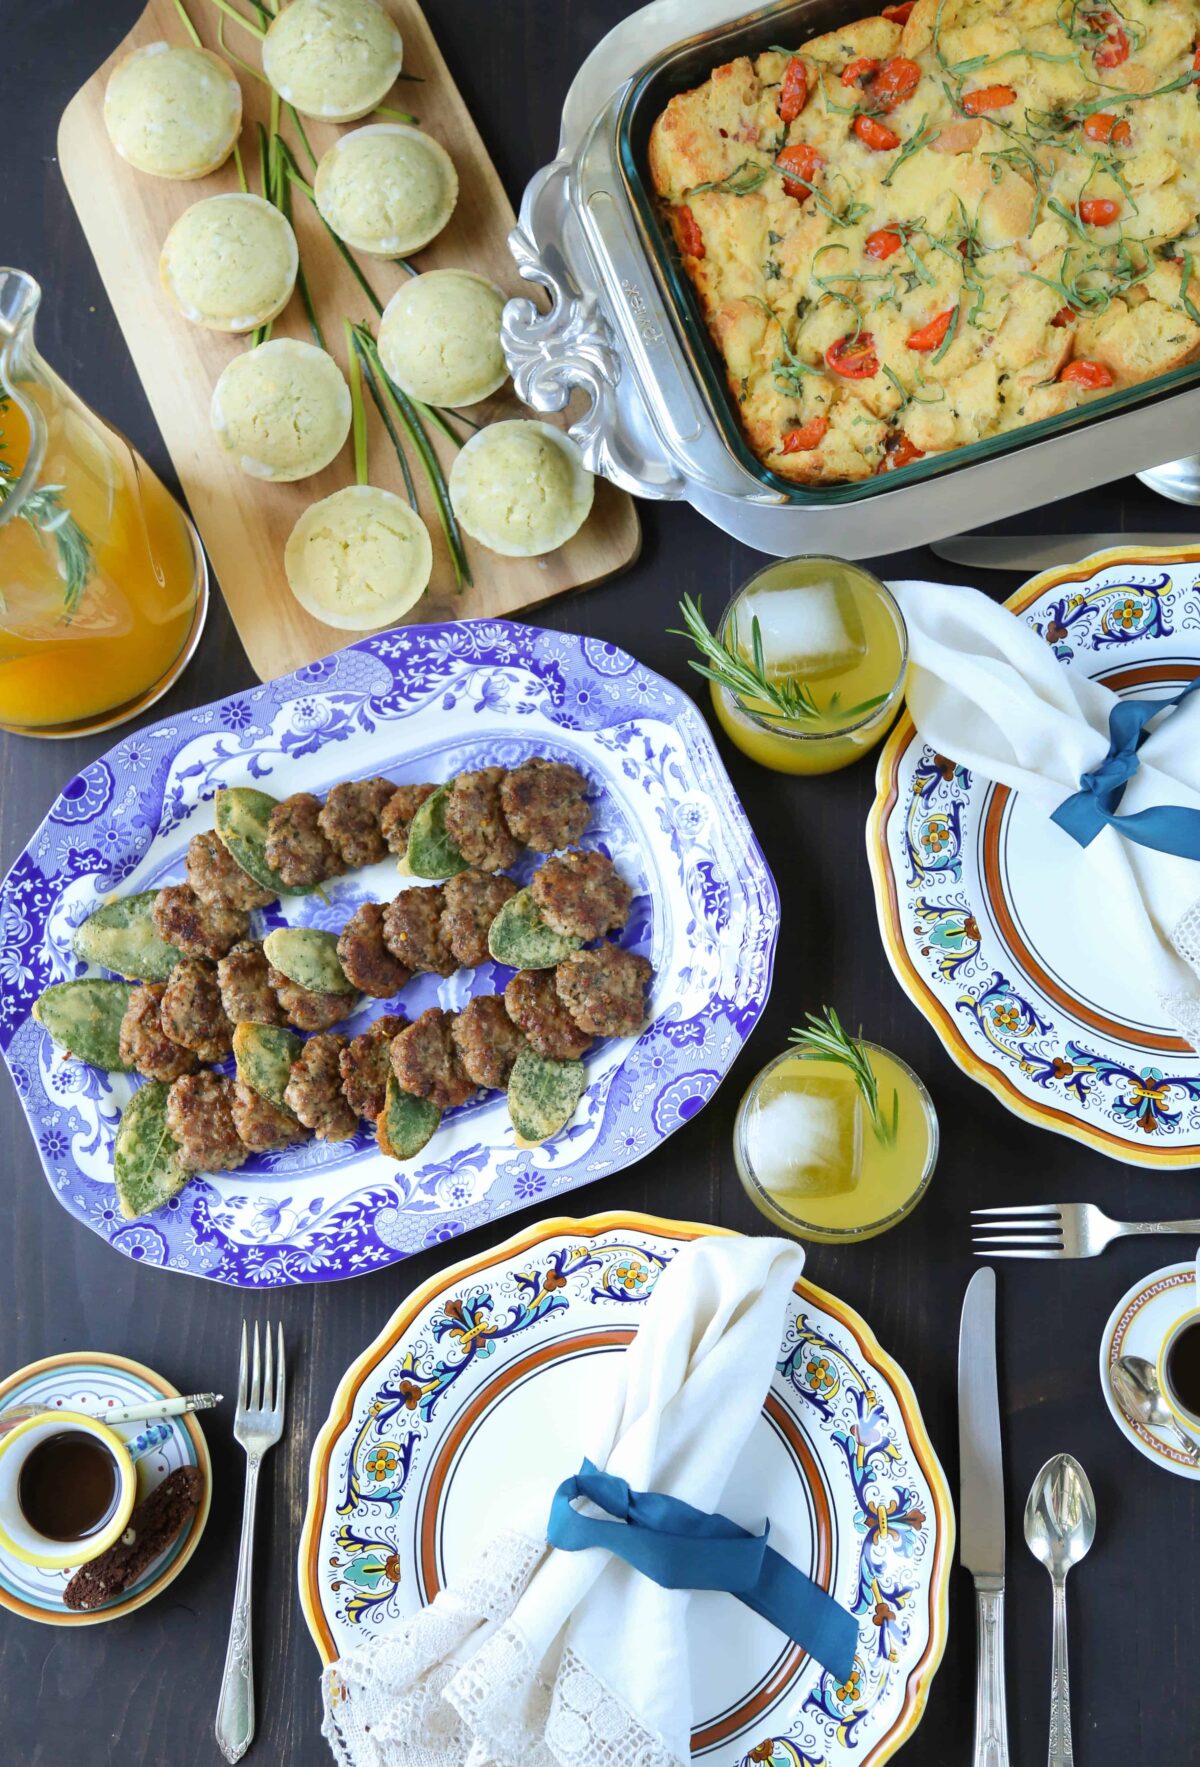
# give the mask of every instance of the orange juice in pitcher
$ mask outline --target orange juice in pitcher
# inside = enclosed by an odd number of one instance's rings
[[[0,727],[45,736],[76,734],[117,724],[151,704],[182,671],[199,638],[207,602],[206,568],[197,535],[178,503],[132,447],[99,420],[39,357],[32,332],[41,292],[33,280],[19,271],[0,269]]]

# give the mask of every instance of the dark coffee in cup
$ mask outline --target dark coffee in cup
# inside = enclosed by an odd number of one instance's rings
[[[1171,1396],[1179,1407],[1200,1418],[1200,1316],[1185,1325],[1175,1336],[1168,1349],[1164,1365],[1164,1374]]]

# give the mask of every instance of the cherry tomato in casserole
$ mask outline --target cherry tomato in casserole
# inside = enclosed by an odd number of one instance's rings
[[[878,371],[878,362],[871,334],[863,332],[856,339],[848,335],[836,341],[825,353],[825,361],[830,370],[846,379],[863,379],[873,377]]]
[[[903,244],[903,236],[897,231],[885,228],[874,231],[867,237],[864,247],[865,255],[879,261],[885,260],[895,253]]]
[[[951,307],[938,315],[926,324],[909,335],[906,341],[908,349],[922,353],[935,351],[944,341],[957,312],[957,307]]]
[[[998,84],[977,89],[967,93],[962,98],[961,105],[964,112],[972,117],[1010,106],[1016,101],[1017,95],[1016,90],[1010,86]]]
[[[780,450],[785,455],[803,451],[810,451],[819,446],[829,428],[829,420],[821,414],[784,433]]]
[[[785,192],[802,203],[811,192],[811,187],[825,164],[824,156],[809,143],[799,142],[786,147],[777,156],[775,164],[783,174]]]
[[[1087,390],[1097,390],[1114,385],[1114,376],[1107,366],[1098,362],[1083,358],[1077,358],[1065,365],[1058,377],[1059,381],[1080,386]]]
[[[801,113],[807,101],[808,91],[808,78],[804,63],[797,57],[792,57],[789,61],[783,78],[778,105],[778,113],[782,122],[789,125]]]
[[[705,245],[703,235],[691,209],[686,205],[682,205],[676,211],[680,241],[683,250],[686,254],[702,259],[705,255]]]
[[[853,131],[866,146],[874,151],[892,151],[901,145],[901,137],[876,118],[860,114],[855,117],[852,127]]]

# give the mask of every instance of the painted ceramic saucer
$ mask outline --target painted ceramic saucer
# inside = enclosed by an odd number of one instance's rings
[[[759,1017],[769,992],[779,916],[776,888],[702,716],[685,694],[610,643],[499,620],[408,627],[373,636],[280,679],[130,734],[68,784],[0,887],[0,1042],[48,1180],[64,1209],[128,1257],[247,1288],[354,1277],[637,1161],[697,1113],[714,1093]],[[588,779],[592,818],[585,842],[607,850],[636,891],[625,942],[654,963],[648,1022],[640,1036],[599,1040],[587,1057],[587,1087],[570,1127],[534,1151],[518,1146],[502,1093],[484,1094],[451,1112],[423,1154],[402,1164],[385,1157],[364,1130],[344,1142],[315,1141],[248,1159],[237,1171],[198,1177],[152,1217],[129,1223],[116,1209],[111,1144],[135,1081],[62,1059],[30,1013],[43,987],[83,971],[70,950],[73,929],[106,899],[180,880],[191,834],[212,827],[212,798],[218,787],[249,783],[280,797],[378,774],[400,783],[440,779],[489,763],[513,767],[535,754],[577,765]],[[367,900],[388,901],[401,886],[393,860],[330,882],[328,898],[291,896],[254,916],[256,936],[284,920],[337,929]],[[458,1010],[474,992],[501,992],[511,972],[491,962],[448,978],[416,976],[399,999],[410,1019],[432,1005]],[[376,1000],[344,1025],[351,1035],[392,1005]],[[536,861],[524,855],[521,882]]]
[[[1200,1165],[1200,1056],[1178,1035],[1123,954],[1122,935],[1101,895],[1078,886],[1079,871],[1064,871],[1063,845],[1046,839],[1045,813],[922,744],[906,712],[882,750],[867,840],[880,924],[889,959],[901,985],[932,1024],[954,1060],[1017,1114],[1131,1164],[1170,1166]],[[1082,671],[1121,694],[1165,697],[1200,674],[1200,548],[1176,550],[1121,549],[1096,555],[1074,567],[1044,572],[1010,598],[1007,606],[1052,647],[1063,667]]]
[[[208,1516],[211,1490],[211,1466],[205,1437],[194,1415],[179,1418],[112,1426],[126,1442],[138,1474],[139,1497],[145,1497],[170,1472],[186,1464],[200,1467],[204,1477],[204,1496],[190,1526],[148,1568],[128,1592],[100,1609],[76,1613],[65,1606],[61,1595],[74,1570],[45,1571],[26,1565],[0,1548],[0,1606],[32,1621],[73,1628],[100,1624],[130,1614],[162,1592],[183,1570],[200,1540]],[[129,1406],[150,1399],[178,1396],[178,1389],[152,1370],[125,1357],[104,1353],[63,1353],[31,1363],[0,1382],[0,1408],[24,1403],[103,1414],[104,1409]]]
[[[1196,1266],[1194,1260],[1157,1270],[1133,1285],[1117,1304],[1103,1331],[1099,1362],[1101,1387],[1109,1410],[1122,1433],[1148,1459],[1185,1478],[1200,1482],[1200,1466],[1190,1463],[1169,1432],[1154,1430],[1128,1419],[1119,1406],[1112,1391],[1109,1370],[1125,1354],[1139,1355],[1156,1365],[1163,1340],[1174,1322],[1196,1306]]]
[[[392,1633],[464,1568],[510,1513],[513,1488],[544,1484],[545,1504],[565,1470],[579,1466],[589,1413],[637,1328],[639,1311],[680,1246],[712,1228],[612,1213],[581,1221],[551,1220],[437,1276],[409,1298],[343,1379],[313,1451],[299,1566],[301,1601],[314,1640],[326,1663],[366,1637]],[[754,1437],[722,1504],[737,1520],[771,1515],[773,1542],[859,1617],[859,1648],[852,1674],[841,1684],[759,1619],[711,1592],[693,1595],[689,1611],[696,1727],[692,1751],[717,1767],[740,1767],[751,1754],[760,1767],[855,1767],[883,1762],[917,1726],[944,1644],[954,1520],[949,1494],[908,1380],[855,1312],[803,1281],[789,1307],[775,1378]]]

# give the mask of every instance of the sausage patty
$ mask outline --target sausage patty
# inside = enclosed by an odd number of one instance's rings
[[[123,1064],[150,1079],[168,1083],[195,1071],[199,1064],[196,1053],[172,1039],[163,1025],[161,1011],[165,984],[146,983],[137,988],[129,999],[119,1031],[119,1052]]]
[[[318,1139],[337,1141],[349,1138],[358,1126],[356,1114],[343,1096],[339,1060],[346,1047],[346,1039],[341,1035],[321,1034],[308,1040],[291,1068],[290,1077],[285,1090],[285,1101],[303,1124],[314,1132]]]
[[[537,1054],[548,1060],[569,1060],[579,1058],[590,1045],[591,1037],[576,1024],[561,1001],[555,988],[553,971],[548,970],[521,970],[511,978],[505,990],[504,999],[506,1009],[515,1024],[525,1033],[530,1045]]]
[[[445,800],[445,829],[450,838],[468,864],[482,871],[497,871],[513,865],[521,850],[521,844],[510,831],[502,810],[499,788],[506,771],[498,765],[460,774],[452,781]]]
[[[384,1109],[387,1080],[391,1073],[390,1046],[392,1038],[405,1028],[408,1021],[401,1015],[383,1015],[369,1026],[367,1031],[352,1039],[341,1051],[339,1063],[343,1094],[351,1109],[359,1116],[373,1122]]]
[[[381,813],[396,789],[392,782],[379,777],[364,780],[343,782],[331,787],[317,820],[320,829],[347,869],[355,869],[381,861],[385,856],[387,848],[380,826]]]
[[[190,1172],[213,1172],[236,1169],[244,1163],[248,1150],[238,1135],[233,1114],[234,1082],[224,1076],[205,1071],[177,1079],[171,1087],[167,1102],[167,1124],[178,1146],[181,1165]]]
[[[317,798],[308,793],[295,793],[273,807],[270,813],[265,848],[267,862],[290,888],[308,888],[339,874],[343,869],[341,862],[319,825],[322,806]]]
[[[506,901],[516,893],[517,886],[509,876],[470,869],[446,880],[443,886],[444,906],[440,921],[441,936],[460,966],[473,968],[489,960],[488,933],[492,922]]]
[[[269,905],[276,899],[274,892],[261,886],[237,864],[213,829],[195,834],[189,843],[185,863],[187,880],[201,901],[218,907],[246,911]]]
[[[600,852],[575,849],[546,859],[534,875],[530,886],[533,899],[548,925],[557,932],[590,941],[611,930],[620,930],[627,922],[633,892],[617,872],[610,859]]]
[[[260,943],[242,942],[217,964],[217,975],[223,1009],[230,1023],[256,1023],[282,1026],[287,1019],[270,984],[270,968]]]
[[[428,1098],[443,1109],[465,1102],[477,1090],[462,1065],[452,1034],[452,1015],[438,1008],[430,1008],[394,1038],[390,1046],[392,1069],[401,1088],[415,1096]]]
[[[185,958],[176,965],[166,985],[161,1004],[161,1023],[168,1036],[175,1042],[193,1051],[203,1063],[218,1063],[232,1052],[232,1027],[225,1014],[215,966],[205,959]]]
[[[420,783],[397,786],[380,813],[380,830],[389,851],[402,858],[407,850],[409,826],[418,809],[437,788],[431,784]]]
[[[476,1085],[486,1089],[502,1090],[506,1087],[513,1065],[526,1043],[525,1036],[508,1015],[502,996],[481,995],[472,999],[453,1019],[451,1033],[465,1072]]]
[[[501,807],[511,834],[535,851],[550,853],[580,840],[589,825],[591,813],[585,798],[587,782],[582,774],[573,766],[539,757],[533,757],[506,774],[499,787]]]
[[[353,1004],[354,996],[343,992],[317,992],[306,989],[291,981],[270,965],[267,978],[287,1021],[300,1030],[312,1032],[324,1031],[347,1015]]]
[[[596,1036],[623,1036],[638,1033],[645,1019],[644,989],[654,971],[646,958],[607,942],[593,950],[577,952],[556,967],[554,978],[558,994],[579,1028]]]
[[[220,958],[247,935],[249,922],[246,912],[203,902],[189,884],[165,886],[157,892],[151,912],[154,925],[161,937],[190,956]]]
[[[391,998],[411,979],[411,971],[392,954],[384,939],[384,906],[378,903],[368,902],[358,909],[345,925],[337,942],[337,955],[347,976],[357,989],[376,998]]]
[[[427,887],[415,886],[401,891],[384,910],[383,935],[388,949],[397,960],[414,973],[429,973],[448,976],[458,967],[456,959],[441,931],[441,919],[444,906],[444,892],[441,885]]]
[[[253,1152],[264,1152],[284,1148],[306,1138],[306,1129],[290,1112],[283,1110],[239,1079],[235,1081],[230,1108],[237,1135],[246,1148]]]

